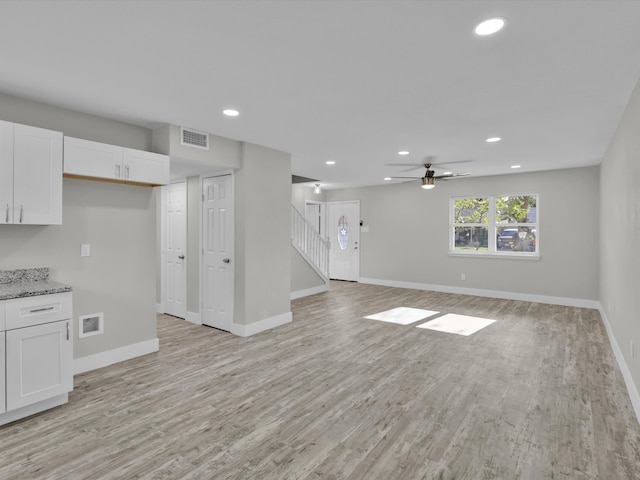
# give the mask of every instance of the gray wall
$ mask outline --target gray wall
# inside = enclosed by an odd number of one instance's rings
[[[43,103],[31,101],[7,95],[0,93],[0,119],[12,122],[60,131],[69,136],[142,150],[150,151],[152,138],[152,131],[145,128],[92,115],[82,113],[57,107]]]
[[[293,184],[292,189],[291,202],[296,209],[303,215],[305,214],[305,201],[322,202],[326,201],[326,193],[323,189],[320,194],[314,194],[314,187],[306,184]]]
[[[597,167],[558,171],[457,179],[438,183],[435,189],[426,192],[416,183],[327,191],[327,201],[361,200],[361,221],[370,228],[368,233],[361,233],[361,277],[380,280],[412,282],[424,284],[590,300],[598,300],[598,211],[599,171]],[[541,258],[537,260],[520,259],[462,258],[448,255],[449,205],[451,196],[467,196],[518,193],[539,193],[540,245]],[[464,272],[466,281],[460,280]]]
[[[640,285],[638,278],[640,267],[640,82],[632,94],[623,117],[612,140],[601,165],[600,202],[601,223],[600,234],[600,262],[601,268],[600,289],[601,303],[637,389],[640,384]],[[631,340],[635,345],[635,357],[631,357]]]
[[[245,325],[290,312],[291,266],[291,232],[290,215],[291,193],[291,165],[290,154],[248,143],[243,143],[242,154],[242,168],[235,174],[235,260],[235,322]]]
[[[291,287],[290,289],[292,293],[301,291],[322,286],[326,283],[307,262],[293,246],[291,246]]]
[[[52,268],[51,278],[71,285],[74,289],[74,316],[100,312],[105,312],[105,334],[74,340],[74,357],[78,358],[156,338],[155,297],[156,262],[155,210],[156,194],[152,188],[65,179],[63,187],[63,226],[34,226],[0,225],[0,268],[47,266]],[[146,150],[151,146],[151,131],[140,127],[0,94],[0,117],[5,120],[61,131],[66,135]],[[91,243],[91,257],[80,258],[81,243]]]
[[[0,225],[0,269],[45,266],[51,267],[51,279],[73,286],[73,308],[75,320],[81,315],[104,312],[104,334],[77,339],[77,324],[74,320],[74,359],[156,338],[155,295],[155,192],[153,188],[66,179],[63,186],[63,226]],[[91,257],[80,257],[80,246],[83,242],[91,244]]]

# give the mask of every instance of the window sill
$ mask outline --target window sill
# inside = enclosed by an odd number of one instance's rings
[[[483,258],[488,259],[504,259],[527,260],[533,260],[535,261],[540,260],[540,254],[538,253],[525,254],[519,253],[495,253],[470,251],[466,252],[451,251],[447,254],[451,257]]]

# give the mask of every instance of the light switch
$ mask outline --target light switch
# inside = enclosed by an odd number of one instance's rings
[[[81,247],[81,256],[84,257],[89,257],[90,255],[90,244],[82,244]]]

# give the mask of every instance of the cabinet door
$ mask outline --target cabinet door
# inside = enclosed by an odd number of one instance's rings
[[[57,322],[14,330],[6,331],[6,411],[17,409],[71,391],[73,387],[72,358],[72,329],[71,320]]]
[[[122,179],[123,172],[122,169],[122,147],[70,137],[64,137],[64,174],[107,179]]]
[[[167,185],[169,182],[169,157],[166,155],[131,149],[124,147],[123,152],[124,181],[141,183],[153,185]]]
[[[0,414],[6,412],[5,389],[5,333],[0,331]]]
[[[14,201],[13,205],[14,223],[45,225],[62,223],[62,158],[63,138],[62,133],[24,125],[14,124]]]
[[[0,224],[13,223],[13,134],[14,124],[9,122],[0,121]]]

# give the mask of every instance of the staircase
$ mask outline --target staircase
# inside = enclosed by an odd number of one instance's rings
[[[329,282],[329,242],[321,237],[310,222],[296,209],[294,205],[291,205],[292,245],[324,281],[328,286]]]

